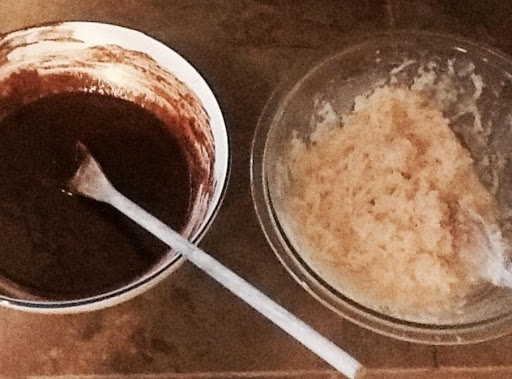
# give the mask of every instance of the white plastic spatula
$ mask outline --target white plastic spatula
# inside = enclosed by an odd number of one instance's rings
[[[73,192],[111,205],[117,209],[178,252],[199,268],[285,331],[343,374],[350,378],[355,378],[362,369],[362,365],[345,352],[268,297],[236,274],[156,218],[131,201],[115,189],[105,176],[100,166],[83,145],[79,144],[79,149],[84,153],[84,158],[79,168],[69,183],[69,189]]]
[[[494,220],[485,220],[471,205],[464,202],[460,202],[461,210],[465,216],[471,231],[470,245],[466,255],[469,267],[479,273],[481,277],[496,286],[512,288],[512,270],[507,252],[507,246],[503,238],[498,222]]]

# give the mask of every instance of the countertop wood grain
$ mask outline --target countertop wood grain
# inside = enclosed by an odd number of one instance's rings
[[[485,343],[459,347],[435,347],[398,341],[375,334],[340,318],[317,302],[290,277],[274,255],[258,225],[250,197],[249,164],[251,140],[261,109],[280,79],[297,60],[320,56],[379,31],[407,28],[450,32],[489,44],[512,54],[512,3],[502,1],[378,0],[282,0],[189,0],[177,1],[155,0],[75,0],[0,0],[0,32],[52,21],[89,20],[118,24],[140,30],[170,46],[184,56],[200,71],[217,95],[228,125],[232,149],[232,175],[221,211],[201,246],[349,352],[370,368],[368,378],[512,378],[512,336]],[[143,373],[149,378],[294,378],[329,379],[340,377],[323,362],[188,263],[157,287],[129,302],[109,309],[84,314],[61,316],[42,316],[0,309],[0,376],[94,375],[113,378],[138,377]]]

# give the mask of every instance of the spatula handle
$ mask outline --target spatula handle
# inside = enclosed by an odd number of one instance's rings
[[[153,216],[141,208],[112,187],[106,201],[151,233],[184,256],[191,262],[237,296],[289,334],[340,372],[350,378],[355,378],[362,367],[360,363],[313,329],[246,281]]]

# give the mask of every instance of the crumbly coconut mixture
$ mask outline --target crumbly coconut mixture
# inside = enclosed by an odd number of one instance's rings
[[[305,260],[333,286],[354,300],[370,308],[398,317],[414,320],[430,320],[460,309],[473,288],[481,282],[481,276],[467,265],[473,233],[468,223],[466,209],[472,209],[484,218],[492,218],[494,202],[489,192],[480,182],[469,153],[460,143],[440,110],[417,91],[389,84],[356,99],[354,110],[344,117],[326,117],[324,122],[318,125],[308,143],[297,137],[293,139],[284,166],[282,207],[285,228],[290,228],[293,238]]]

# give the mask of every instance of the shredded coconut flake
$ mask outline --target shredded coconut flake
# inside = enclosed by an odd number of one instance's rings
[[[340,119],[331,108],[326,107],[324,120],[313,133],[313,145],[295,137],[290,145],[286,162],[281,164],[283,175],[281,209],[285,224],[306,261],[334,287],[363,305],[391,315],[416,321],[427,320],[458,311],[464,304],[466,297],[481,278],[462,264],[471,237],[461,205],[469,206],[485,217],[493,212],[493,198],[479,180],[469,153],[457,140],[441,110],[425,99],[421,92],[436,81],[427,68],[409,89],[396,86],[384,86],[369,94],[356,98],[354,110]],[[478,99],[482,86],[481,81],[472,77]],[[448,92],[442,96],[452,100],[455,95]]]

